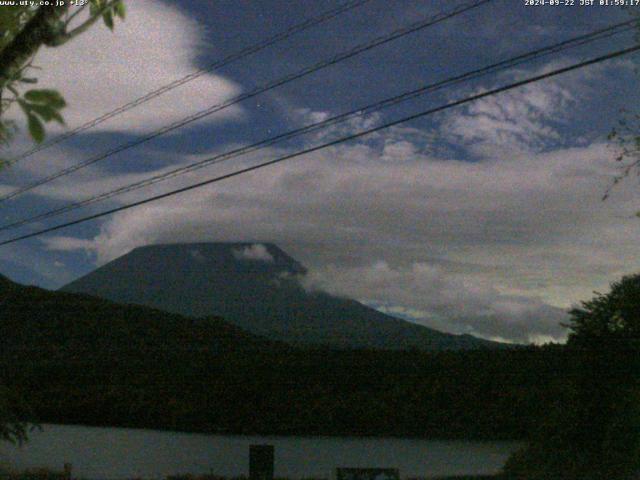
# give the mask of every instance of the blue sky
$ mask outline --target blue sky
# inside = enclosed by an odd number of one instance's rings
[[[274,241],[310,268],[308,284],[372,303],[384,310],[442,330],[517,341],[562,339],[564,310],[640,266],[635,245],[640,228],[637,212],[640,194],[635,178],[623,183],[606,203],[599,200],[615,174],[615,151],[605,142],[623,107],[632,108],[639,102],[635,57],[629,56],[493,97],[183,195],[39,237],[0,248],[0,271],[18,281],[56,288],[139,245],[183,241]],[[34,214],[324,118],[357,108],[393,95],[629,18],[629,13],[615,7],[532,7],[516,0],[496,0],[463,15],[368,52],[247,101],[2,204],[5,222]],[[65,47],[42,51],[36,59],[41,86],[59,88],[70,104],[64,113],[69,129],[225,56],[340,4],[333,1],[134,1],[129,1],[128,18],[111,33],[101,25]],[[269,49],[200,78],[55,147],[41,152],[0,173],[0,192],[6,192],[150,132],[201,109],[233,97],[429,15],[452,9],[459,1],[372,0],[365,5]],[[344,125],[112,199],[71,214],[2,234],[2,239],[185,185],[412,113],[588,57],[633,44],[632,34],[558,55],[449,89]],[[29,148],[29,137],[20,135],[11,148],[16,153]],[[65,131],[53,126],[52,135]]]

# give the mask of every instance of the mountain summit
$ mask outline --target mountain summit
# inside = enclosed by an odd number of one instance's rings
[[[187,243],[144,246],[136,249],[63,287],[64,291],[90,294],[121,303],[142,304],[175,313],[198,317],[216,315],[252,333],[297,345],[321,345],[344,348],[369,348],[434,350],[480,348],[497,344],[465,335],[448,334],[386,315],[356,301],[318,292],[309,292],[300,285],[298,277],[306,273],[306,268],[275,245],[268,243]]]

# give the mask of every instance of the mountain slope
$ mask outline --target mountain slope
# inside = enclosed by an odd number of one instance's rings
[[[185,354],[201,352],[216,354],[232,351],[254,350],[271,347],[271,343],[246,332],[217,318],[194,319],[157,310],[149,307],[133,305],[119,305],[110,301],[81,294],[48,291],[40,288],[20,285],[0,275],[0,361],[15,363],[18,359],[36,359],[68,361],[82,360],[83,362],[112,361],[124,362],[132,359],[177,358]]]
[[[232,243],[201,243],[197,244],[175,244],[140,247],[63,287],[63,291],[85,293],[109,299],[121,303],[136,303],[190,316],[216,315],[248,331],[272,339],[299,345],[311,344],[353,348],[413,349],[427,350],[466,349],[497,345],[466,335],[453,335],[440,332],[386,315],[353,300],[340,298],[321,292],[308,292],[299,283],[297,277],[307,272],[305,268],[273,244]]]

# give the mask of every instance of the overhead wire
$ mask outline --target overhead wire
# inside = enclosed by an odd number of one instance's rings
[[[0,242],[0,246],[2,246],[38,236],[136,207],[163,199],[196,189],[273,165],[368,135],[385,129],[440,112],[520,87],[615,58],[635,52],[640,51],[640,43],[631,47],[616,51],[537,75],[499,87],[453,101],[443,105],[413,114],[349,135],[312,147],[308,148],[229,173],[160,194],[103,211],[26,234],[14,237]]]
[[[33,216],[23,218],[0,226],[1,232],[57,216],[107,199],[161,182],[193,171],[229,160],[305,134],[312,133],[351,119],[381,110],[435,91],[539,59],[545,56],[588,44],[630,31],[636,28],[640,20],[635,19],[616,24],[525,53],[421,87],[321,121],[276,135],[249,145],[233,149],[193,163],[151,176],[142,180]]]
[[[323,23],[351,10],[356,9],[372,0],[352,0],[344,3],[315,17],[309,18],[257,43],[244,48],[212,63],[147,93],[117,108],[84,123],[66,132],[40,144],[4,162],[5,168],[37,153],[60,143],[138,106],[143,104],[204,75],[247,57],[289,38],[294,35]]]
[[[58,171],[41,179],[18,188],[4,195],[0,195],[0,203],[9,200],[34,189],[126,150],[132,148],[227,108],[240,102],[249,99],[283,85],[302,78],[313,73],[368,51],[385,44],[462,14],[494,0],[474,0],[457,6],[449,11],[440,13],[395,30],[388,34],[380,36],[371,41],[356,46],[348,50],[291,74],[285,76],[224,102],[200,111],[133,141],[118,146],[98,155]]]

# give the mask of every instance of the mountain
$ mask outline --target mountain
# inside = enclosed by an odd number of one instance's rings
[[[470,349],[499,345],[467,335],[451,335],[389,316],[351,299],[341,298],[321,292],[309,292],[299,284],[299,277],[306,273],[306,268],[272,243],[194,243],[156,245],[140,247],[63,287],[63,291],[91,294],[118,302],[146,305],[170,312],[197,317],[216,315],[254,334],[296,345],[323,345],[345,348],[412,349],[427,350]]]

